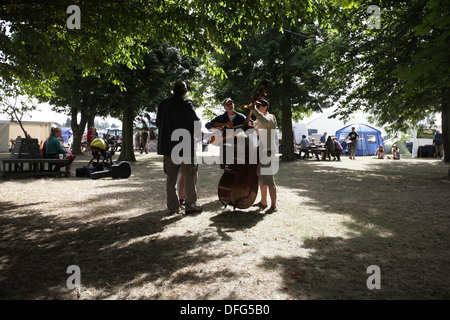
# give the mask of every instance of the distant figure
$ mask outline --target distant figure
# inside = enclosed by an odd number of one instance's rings
[[[377,159],[384,159],[385,157],[385,151],[382,145],[380,145],[378,149],[376,151],[374,155]]]
[[[94,127],[90,127],[87,132],[87,137],[86,135],[87,143],[87,150],[90,154],[90,145],[92,141],[94,138]]]
[[[148,153],[148,140],[149,136],[148,131],[144,129],[142,133],[142,135],[141,140],[142,138],[140,153],[142,154],[144,151],[147,155]]]
[[[326,160],[326,156],[331,162],[331,157],[332,153],[334,157],[335,148],[334,143],[334,142],[331,137],[332,136],[328,136],[327,140],[325,143],[326,152],[323,157],[322,160]],[[334,159],[335,161],[335,156]]]
[[[341,161],[340,156],[340,155],[343,151],[343,147],[342,146],[339,142],[337,138],[334,138],[333,140],[335,148],[335,153],[332,155],[334,156],[333,160],[336,160],[336,156],[337,157],[337,161]]]
[[[134,137],[135,141],[134,148],[136,150],[140,150],[140,146],[141,134],[139,130],[137,130]]]
[[[326,145],[325,144],[327,140],[327,132],[324,132],[323,136],[320,137],[320,142],[322,145]]]
[[[392,148],[392,152],[393,154],[391,158],[391,156],[387,156],[388,159],[400,160],[400,151],[396,144],[394,144]]]
[[[309,157],[309,152],[310,142],[306,135],[302,135],[302,139],[300,143],[300,157],[302,152],[304,152],[303,160],[306,157],[310,158]]]
[[[443,142],[443,137],[439,130],[436,130],[436,133],[433,142],[433,144],[435,148],[435,157],[439,157],[442,158],[444,153]]]
[[[149,136],[149,140],[148,151],[156,151],[157,145],[157,140],[156,142],[157,136],[153,130],[151,130]]]
[[[359,139],[360,135],[356,132],[355,127],[352,127],[352,130],[344,140],[345,143],[349,137],[350,139],[350,140],[347,144],[349,154],[351,159],[355,160],[355,157],[357,149],[357,142]]]

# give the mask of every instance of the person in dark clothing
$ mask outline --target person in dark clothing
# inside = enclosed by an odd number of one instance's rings
[[[246,117],[242,114],[235,111],[234,108],[235,106],[233,100],[230,98],[226,98],[222,103],[223,106],[225,110],[225,112],[206,123],[205,126],[208,129],[212,129],[214,123],[220,123],[224,124],[228,122],[232,122],[234,127],[235,126],[244,124]]]
[[[223,125],[227,123],[232,122],[232,127],[244,124],[246,119],[244,115],[235,111],[234,106],[235,108],[234,102],[231,98],[227,98],[222,102],[225,112],[218,116],[217,116],[210,121],[205,124],[205,127],[210,130],[215,128],[220,131],[223,136],[223,132],[224,133],[221,127],[215,127],[215,124],[223,124]],[[222,161],[219,168],[224,169],[226,160],[225,162],[226,156],[225,147],[223,144],[221,149],[220,147],[220,158]]]
[[[341,161],[340,156],[341,152],[342,154],[343,149],[342,145],[339,142],[337,138],[335,138],[333,139],[335,150],[335,152],[333,156],[335,157],[333,159],[334,161],[337,156],[337,161]]]
[[[443,144],[443,137],[439,130],[436,130],[435,136],[433,142],[433,144],[435,148],[435,157],[439,157],[442,158],[443,156],[444,151]]]
[[[141,147],[140,153],[143,154],[144,151],[147,155],[148,153],[148,139],[149,135],[147,130],[144,129],[142,133],[141,140],[142,138]]]
[[[345,143],[349,137],[350,139],[350,140],[347,144],[348,149],[349,151],[350,159],[356,160],[355,159],[355,157],[357,149],[357,141],[358,141],[360,137],[358,133],[356,132],[355,127],[352,127],[352,130],[344,140]]]
[[[194,159],[195,155],[194,138],[194,122],[200,120],[195,111],[193,102],[184,98],[187,92],[187,86],[183,81],[178,81],[174,84],[172,97],[164,99],[158,106],[156,124],[159,130],[157,141],[157,154],[164,156],[163,163],[164,171],[167,176],[166,184],[167,206],[171,213],[180,213],[180,203],[178,199],[176,188],[177,180],[180,170],[185,178],[185,214],[202,212],[202,208],[197,205],[197,196],[196,185],[197,181],[198,165]],[[187,144],[181,136],[178,141],[172,141],[172,133],[178,129],[184,129],[189,133],[190,139],[190,150],[181,149],[181,153],[186,152],[183,154],[172,154],[173,149],[180,143]],[[190,157],[185,153],[190,151]]]
[[[335,151],[335,146],[331,136],[328,136],[327,140],[325,143],[326,152],[322,160],[326,160],[326,156],[331,162],[331,156],[332,154],[335,159],[334,153]]]

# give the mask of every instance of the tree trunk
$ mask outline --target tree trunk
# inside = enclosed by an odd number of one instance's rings
[[[445,154],[444,159],[446,162],[450,162],[450,89],[447,89],[444,94],[442,101],[442,131],[444,146],[444,152]]]
[[[87,129],[91,128],[95,126],[95,116],[88,116],[90,117],[86,117],[87,121]]]
[[[71,111],[71,128],[73,133],[72,150],[71,150],[74,155],[80,155],[82,154],[81,147],[81,142],[82,138],[86,125],[86,117],[82,115],[81,117],[80,124],[77,123],[78,110],[76,108],[72,108]]]
[[[444,149],[444,161],[449,163],[448,177],[450,180],[450,88],[447,88],[444,92],[442,103],[442,130]]]
[[[122,130],[122,141],[121,152],[118,161],[122,161],[135,162],[136,160],[134,152],[133,143],[133,132],[134,110],[132,106],[126,106],[123,111]]]
[[[293,141],[292,118],[292,114],[291,105],[290,101],[286,99],[282,99],[282,155],[281,159],[284,161],[295,161],[296,159],[294,151]],[[285,92],[284,97],[288,97],[288,92],[291,88],[290,83],[290,79],[289,75],[283,75],[283,92]]]

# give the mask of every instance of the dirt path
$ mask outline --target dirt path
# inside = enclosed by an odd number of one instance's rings
[[[281,164],[276,179],[278,187],[278,212],[268,215],[251,208],[234,212],[217,201],[217,185],[222,173],[216,165],[201,165],[199,172],[198,195],[205,212],[195,215],[167,215],[165,204],[165,180],[160,157],[152,153],[148,155],[137,154],[138,162],[132,165],[132,176],[127,180],[68,178],[53,178],[0,181],[0,299],[77,299],[76,292],[67,288],[67,266],[78,265],[81,272],[81,299],[450,299],[449,215],[450,201],[450,181],[444,178],[449,167],[438,160],[403,159],[399,161],[377,160],[361,156],[354,161],[344,158],[342,162],[307,160]],[[366,283],[369,275],[367,267],[377,265],[381,271],[381,289],[368,290]],[[77,157],[73,169],[87,164],[88,156]]]

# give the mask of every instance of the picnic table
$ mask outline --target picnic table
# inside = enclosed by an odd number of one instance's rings
[[[309,153],[314,154],[317,160],[321,160],[319,158],[319,155],[326,152],[326,148],[325,148],[321,146],[309,146],[308,151]]]

